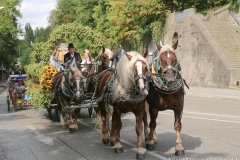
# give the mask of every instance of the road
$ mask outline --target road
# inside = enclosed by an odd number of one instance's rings
[[[103,145],[101,141],[101,133],[98,129],[94,128],[95,120],[86,118],[87,113],[84,109],[81,113],[81,118],[79,120],[79,131],[73,133],[69,133],[68,129],[62,129],[58,122],[52,122],[46,116],[46,112],[42,111],[37,111],[33,108],[27,108],[9,113],[6,106],[6,90],[0,94],[0,160],[4,159],[15,160],[47,160],[66,160],[64,159],[72,160],[130,160],[135,159],[136,139],[135,128],[134,130],[135,120],[133,114],[125,114],[122,119],[123,123],[123,127],[121,131],[121,136],[125,153],[119,154],[115,154],[113,148],[109,145]],[[177,157],[174,155],[175,145],[175,132],[173,126],[174,117],[172,111],[168,111],[160,112],[157,121],[157,134],[158,142],[155,147],[155,151],[151,152],[147,151],[146,155],[146,159],[150,160],[167,159],[240,159],[240,144],[238,143],[240,130],[240,90],[228,89],[202,88],[191,87],[190,90],[186,90],[185,105],[182,121],[182,138],[185,149],[185,156]]]

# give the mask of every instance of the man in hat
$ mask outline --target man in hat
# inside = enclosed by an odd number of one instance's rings
[[[69,66],[73,66],[75,65],[80,71],[81,69],[81,64],[82,60],[79,53],[75,52],[74,51],[74,47],[73,43],[69,43],[68,48],[69,52],[64,55],[64,63],[65,63],[67,62]]]
[[[23,69],[21,64],[18,64],[18,69],[15,73],[15,75],[19,75],[26,74],[25,70]]]

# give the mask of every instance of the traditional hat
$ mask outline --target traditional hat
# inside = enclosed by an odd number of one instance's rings
[[[74,48],[74,47],[73,43],[69,43],[68,48]]]

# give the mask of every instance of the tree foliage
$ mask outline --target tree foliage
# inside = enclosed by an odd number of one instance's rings
[[[30,45],[33,43],[34,43],[34,39],[35,39],[33,30],[30,24],[31,23],[27,23],[25,26],[25,37],[24,35],[25,39],[26,40],[27,40]]]
[[[108,44],[108,42],[102,34],[95,31],[88,27],[75,23],[68,23],[70,24],[65,24],[57,27],[52,31],[47,41],[34,44],[34,46],[33,44],[34,50],[31,55],[31,63],[43,63],[48,64],[50,56],[54,49],[54,44],[64,42],[70,42],[74,43],[75,48],[79,53],[83,52],[83,49],[88,48],[93,55],[94,56],[96,56],[99,52],[101,47],[107,44]]]
[[[15,66],[14,65],[15,62],[16,64],[17,53],[17,49],[18,41],[17,36],[19,31],[17,28],[17,18],[21,16],[21,15],[19,11],[20,0],[7,0],[9,1],[4,0],[0,0],[0,7],[4,7],[4,8],[0,10],[0,49],[1,47],[0,54],[0,58],[1,60],[7,68]]]

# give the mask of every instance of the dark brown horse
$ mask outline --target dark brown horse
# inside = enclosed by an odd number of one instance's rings
[[[65,123],[62,112],[63,111],[69,115],[69,127],[70,131],[74,131],[74,130],[78,129],[77,120],[78,115],[80,111],[80,109],[75,109],[71,108],[71,104],[77,105],[81,104],[83,100],[83,76],[81,72],[78,68],[74,67],[69,67],[69,71],[65,71],[66,76],[65,74],[64,76],[64,72],[59,72],[54,76],[53,80],[53,84],[55,101],[57,102],[58,106],[58,110],[60,118],[60,122],[62,127],[65,128]],[[73,123],[72,113],[73,114],[75,119]]]
[[[158,116],[158,111],[163,111],[168,109],[173,110],[175,119],[174,126],[176,133],[176,142],[175,155],[184,155],[184,147],[182,146],[182,142],[180,132],[182,127],[181,120],[184,104],[184,87],[183,80],[179,72],[180,70],[180,66],[177,60],[175,53],[178,43],[178,39],[175,44],[171,46],[170,44],[162,45],[156,45],[159,52],[157,58],[155,58],[154,67],[155,73],[151,77],[151,81],[149,84],[150,88],[149,93],[146,99],[149,105],[149,110],[151,119],[150,124],[150,132],[148,136],[148,139],[146,143],[146,147],[149,151],[154,149],[154,143],[156,140],[155,136],[156,120]]]
[[[142,146],[142,133],[143,129],[142,122],[145,112],[145,98],[148,93],[148,85],[146,81],[146,74],[148,70],[148,66],[144,58],[138,53],[133,51],[133,52],[125,52],[116,65],[115,69],[103,71],[99,76],[98,83],[97,93],[97,97],[100,99],[98,105],[101,114],[102,120],[102,133],[103,143],[108,144],[109,140],[108,130],[106,120],[107,122],[107,114],[105,108],[105,103],[110,103],[114,109],[112,117],[112,125],[110,137],[111,145],[115,144],[115,153],[122,153],[123,151],[122,146],[120,142],[120,131],[122,127],[121,117],[121,113],[125,113],[130,112],[134,113],[136,120],[136,124],[135,128],[137,135],[137,158],[142,160],[145,156],[145,152]]]

